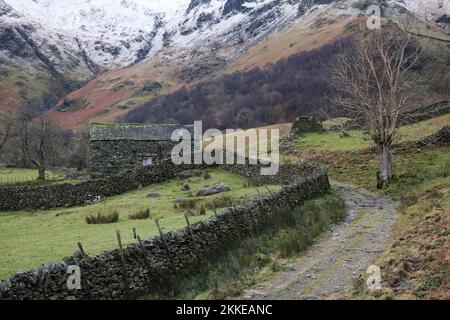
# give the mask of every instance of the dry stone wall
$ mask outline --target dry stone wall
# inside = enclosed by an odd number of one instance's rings
[[[430,136],[424,138],[420,140],[420,143],[424,144],[437,145],[446,145],[450,143],[450,125],[445,125],[444,127],[434,134]]]
[[[399,118],[399,122],[403,125],[407,125],[416,123],[437,117],[450,113],[450,101],[442,101],[434,104],[418,108],[402,113]],[[334,126],[329,129],[329,131],[356,130],[363,129],[367,128],[366,127],[364,119],[351,119],[341,126]]]
[[[47,264],[30,271],[18,273],[7,280],[0,282],[0,299],[126,299],[168,290],[184,279],[199,273],[199,267],[205,260],[212,262],[219,256],[244,239],[255,235],[270,224],[277,216],[279,209],[296,207],[306,201],[324,194],[328,191],[330,186],[326,170],[322,167],[316,167],[306,163],[282,167],[278,176],[278,183],[290,183],[281,190],[240,207],[227,209],[214,217],[181,230],[164,234],[129,246],[122,251],[117,250],[96,256],[76,255],[64,262],[56,264]],[[81,272],[81,289],[70,290],[67,285],[69,278],[69,266],[78,266]],[[227,169],[247,175],[251,175],[254,169],[243,165]],[[150,181],[163,178],[151,176]],[[142,178],[139,183],[149,182],[149,180]],[[172,176],[174,172],[165,175]]]
[[[0,211],[10,211],[27,210],[46,209],[62,207],[70,207],[92,203],[101,198],[120,194],[156,183],[162,182],[175,177],[177,172],[193,167],[185,165],[175,166],[170,160],[165,160],[154,164],[153,166],[143,167],[130,171],[125,171],[120,174],[107,178],[88,181],[76,184],[72,184],[68,183],[36,186],[18,185],[10,185],[0,186]]]

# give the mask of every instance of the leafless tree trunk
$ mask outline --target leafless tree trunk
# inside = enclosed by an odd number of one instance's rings
[[[39,173],[38,180],[46,180],[46,173],[47,165],[49,160],[57,150],[59,145],[61,144],[60,137],[61,136],[58,128],[51,124],[48,120],[42,119],[31,120],[26,117],[20,117],[17,121],[17,138],[25,157],[37,168]]]
[[[11,137],[12,130],[13,126],[13,122],[12,118],[8,115],[1,115],[0,122],[0,154],[4,147]]]
[[[410,70],[417,62],[422,53],[422,48],[415,47],[410,31],[412,21],[408,21],[404,26],[391,25],[382,30],[362,31],[356,38],[354,49],[341,52],[332,68],[331,73],[332,82],[341,96],[335,100],[340,105],[346,108],[359,117],[365,120],[371,137],[379,149],[380,159],[380,170],[378,175],[380,188],[384,187],[393,175],[392,155],[391,148],[396,138],[399,125],[399,116],[403,111],[411,97],[417,94],[417,82],[411,78]]]

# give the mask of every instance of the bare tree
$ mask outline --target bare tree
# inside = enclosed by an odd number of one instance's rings
[[[360,32],[352,49],[341,52],[332,68],[331,75],[332,81],[335,87],[340,94],[336,101],[340,105],[346,108],[356,116],[365,120],[370,135],[379,150],[380,158],[380,166],[378,187],[383,188],[393,175],[392,156],[391,149],[396,138],[400,120],[399,115],[403,112],[411,98],[416,94],[417,83],[412,77],[409,71],[417,62],[423,51],[420,47],[415,46],[410,30],[412,21],[408,21],[404,26],[391,25],[383,29],[364,32]]]
[[[0,122],[0,154],[4,147],[11,137],[12,133],[13,125],[13,120],[11,116],[7,115],[1,115]]]
[[[46,180],[46,170],[49,162],[57,151],[62,142],[61,139],[60,129],[54,125],[49,120],[43,119],[36,119],[32,120],[28,117],[22,116],[16,120],[17,140],[19,145],[24,156],[38,169],[39,173],[38,180]]]

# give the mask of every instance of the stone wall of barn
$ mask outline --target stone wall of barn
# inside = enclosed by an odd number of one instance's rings
[[[121,172],[135,169],[143,166],[143,157],[152,157],[154,162],[170,158],[173,147],[178,143],[170,141],[91,141],[89,150],[90,156],[90,161],[89,165],[90,173],[93,178],[99,178],[111,176]]]

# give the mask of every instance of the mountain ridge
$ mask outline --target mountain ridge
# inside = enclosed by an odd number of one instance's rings
[[[78,3],[76,14],[68,15],[72,19],[66,28],[77,36],[72,39],[69,33],[62,34],[60,29],[56,34],[67,50],[71,52],[90,73],[82,79],[88,85],[72,85],[75,90],[67,95],[49,112],[49,116],[70,128],[94,119],[108,122],[161,94],[167,93],[186,85],[213,78],[217,75],[246,70],[253,67],[261,67],[294,53],[313,49],[331,42],[348,33],[351,22],[364,15],[369,4],[378,3],[397,12],[410,9],[417,13],[425,8],[423,19],[434,25],[444,12],[449,10],[448,4],[439,0],[429,1],[416,0],[398,1],[312,0],[173,0],[168,3],[161,0],[114,0],[106,7],[103,0],[72,0],[72,7]],[[53,18],[52,23],[46,23],[44,17],[39,17],[30,22],[30,13],[23,15],[27,10],[38,16],[40,10],[24,9],[26,0],[0,0],[0,8],[9,6],[0,19],[19,24],[23,21],[36,26],[44,24],[58,26],[65,15],[54,9],[54,14],[62,16]],[[34,4],[48,4],[47,8],[56,8],[57,0],[35,0]],[[121,20],[114,29],[110,25],[112,12],[122,11],[115,19]],[[135,22],[122,28],[130,20],[130,13],[139,12]],[[142,21],[152,22],[139,31]],[[5,99],[0,98],[0,105],[5,104]],[[94,27],[85,25],[87,19]]]

